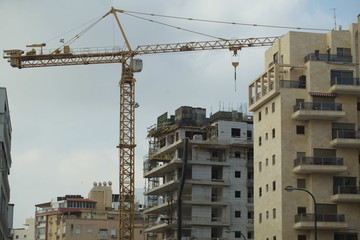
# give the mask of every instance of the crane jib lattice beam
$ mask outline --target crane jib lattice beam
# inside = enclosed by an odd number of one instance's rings
[[[141,45],[132,51],[119,51],[118,48],[107,49],[92,49],[88,48],[79,50],[75,49],[68,53],[56,53],[52,52],[48,54],[37,54],[37,52],[27,52],[20,50],[4,50],[4,58],[8,58],[11,66],[21,68],[29,68],[53,66],[79,65],[112,63],[124,63],[124,58],[132,57],[138,55],[164,53],[183,52],[209,50],[224,49],[239,49],[249,47],[271,46],[276,40],[280,38],[278,35],[274,37],[252,38],[228,40],[208,41],[177,43],[167,44],[145,45]],[[86,49],[86,53],[82,52]]]

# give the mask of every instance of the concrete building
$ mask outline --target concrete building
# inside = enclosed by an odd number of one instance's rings
[[[10,198],[10,187],[8,179],[12,162],[10,151],[11,151],[11,139],[12,131],[8,101],[6,89],[4,88],[0,88],[0,141],[1,145],[0,152],[0,240],[6,240],[11,239],[11,230],[13,227],[13,212],[14,204],[9,204]]]
[[[35,240],[35,218],[28,218],[27,220],[26,218],[26,222],[24,225],[27,227],[23,228],[17,228],[12,230],[13,240]]]
[[[360,47],[359,24],[351,24],[348,30],[336,30],[325,33],[290,32],[285,35],[266,51],[265,56],[266,71],[249,84],[249,109],[254,112],[254,145],[255,239],[260,240],[314,240],[314,223],[315,217],[313,199],[307,192],[297,190],[290,192],[283,190],[288,185],[306,190],[313,194],[317,203],[317,235],[319,240],[358,240],[360,231],[360,194],[359,190],[360,170],[359,161],[360,151],[360,96],[359,65]]]
[[[119,217],[118,205],[119,195],[112,193],[111,182],[95,183],[89,194],[87,199],[79,195],[68,195],[54,199],[52,201],[36,205],[36,222],[35,239],[38,240],[97,240],[118,239]],[[135,239],[144,239],[143,229],[144,229],[142,213],[136,210],[135,215],[135,230],[134,235]]]
[[[148,133],[149,141],[149,155],[144,162],[144,176],[147,180],[145,195],[147,199],[145,213],[148,222],[145,229],[148,239],[170,239],[176,237],[176,233],[178,218],[177,213],[177,201],[184,161],[183,138],[189,138],[189,145],[187,166],[185,171],[186,175],[182,197],[182,237],[186,239],[197,239],[201,240],[214,239],[234,239],[241,238],[242,233],[248,239],[253,239],[253,157],[252,118],[236,111],[230,112],[217,112],[206,119],[206,110],[202,108],[180,107],[169,119],[167,113],[158,117],[157,124],[149,129]]]

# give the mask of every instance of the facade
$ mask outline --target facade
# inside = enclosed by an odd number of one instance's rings
[[[35,218],[30,218],[26,219],[25,227],[27,228],[21,228],[13,229],[12,232],[13,240],[35,240]]]
[[[89,194],[87,199],[79,195],[69,195],[58,197],[52,201],[36,205],[36,218],[35,239],[38,240],[103,240],[118,239],[119,217],[118,203],[120,195],[112,193],[111,182],[95,183]],[[135,239],[144,239],[143,228],[143,218],[140,212],[136,210],[135,215],[135,224],[134,235]]]
[[[6,240],[11,239],[11,230],[13,226],[13,212],[14,204],[9,204],[10,198],[10,187],[8,179],[12,162],[10,151],[11,151],[11,141],[12,129],[11,125],[7,93],[5,88],[0,88],[0,142],[1,146],[0,151],[0,212],[0,240]]]
[[[315,240],[314,226],[315,214],[313,195],[316,202],[317,240],[358,240],[360,232],[360,193],[359,189],[360,173],[359,157],[360,141],[360,98],[359,65],[360,47],[359,24],[351,24],[349,30],[332,31],[324,33],[289,32],[276,42],[265,54],[266,71],[249,84],[249,108],[254,114],[254,156],[255,230],[255,239],[260,240]],[[287,185],[298,189],[290,192],[284,190]]]
[[[187,239],[197,239],[201,240],[214,239],[236,239],[245,236],[249,239],[253,239],[253,161],[252,118],[236,111],[230,112],[217,112],[206,119],[206,110],[202,108],[195,108],[183,106],[176,110],[174,115],[169,118],[166,113],[158,117],[157,124],[149,129],[149,154],[144,163],[144,176],[146,180],[146,207],[144,211],[147,221],[145,231],[147,239],[175,239],[178,220],[177,211],[178,194],[181,184],[185,152],[184,151],[183,138],[189,138],[187,157],[186,175],[182,195],[182,238]]]

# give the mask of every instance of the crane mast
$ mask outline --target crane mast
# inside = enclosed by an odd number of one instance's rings
[[[8,50],[4,50],[3,57],[9,61],[12,67],[23,68],[29,68],[59,66],[96,64],[117,63],[122,63],[122,71],[120,83],[120,118],[119,141],[119,182],[119,240],[134,240],[134,214],[135,206],[134,185],[135,136],[135,84],[134,73],[141,71],[142,63],[139,59],[133,59],[137,55],[164,53],[189,52],[194,51],[223,49],[227,49],[234,52],[246,47],[254,47],[271,46],[280,36],[271,37],[238,39],[228,40],[206,41],[178,43],[165,44],[143,45],[139,46],[134,50],[132,50],[115,12],[123,12],[112,8],[104,17],[110,14],[114,15],[125,41],[127,47],[126,51],[115,48],[89,49],[71,49],[68,45],[46,53],[43,49],[44,45],[40,44],[28,45],[31,47],[41,47],[40,51],[33,49],[27,52],[18,49]]]

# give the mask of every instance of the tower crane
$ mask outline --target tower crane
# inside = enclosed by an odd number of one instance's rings
[[[170,53],[196,51],[223,49],[227,49],[237,54],[237,51],[247,47],[254,47],[271,46],[279,37],[271,37],[238,39],[228,40],[205,41],[147,45],[139,45],[133,51],[118,18],[117,13],[122,13],[122,10],[112,8],[103,18],[113,13],[126,45],[126,49],[122,50],[114,48],[90,49],[72,49],[67,45],[50,52],[45,53],[43,48],[46,44],[39,44],[27,45],[34,48],[27,52],[18,49],[4,50],[3,58],[7,59],[11,66],[19,69],[24,68],[49,67],[56,66],[81,65],[115,63],[121,63],[122,67],[120,85],[120,119],[119,142],[119,181],[119,239],[124,240],[134,240],[134,185],[134,170],[135,148],[135,115],[134,111],[136,106],[135,97],[135,84],[134,73],[142,71],[142,61],[133,57],[139,55],[165,53]],[[36,47],[41,47],[40,51],[35,50]]]

